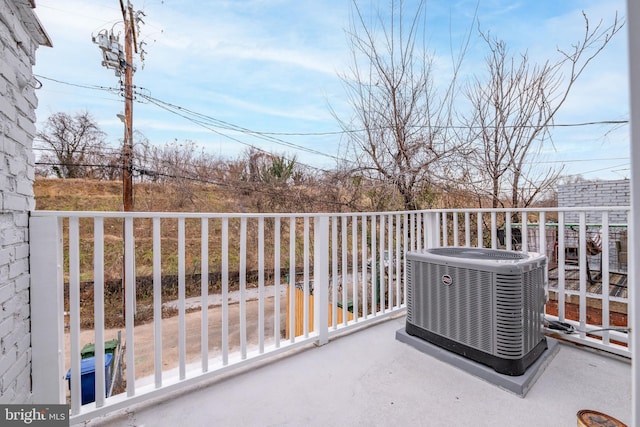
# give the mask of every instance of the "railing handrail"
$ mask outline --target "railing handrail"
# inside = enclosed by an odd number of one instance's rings
[[[481,213],[501,212],[508,213],[533,212],[602,212],[619,210],[624,211],[631,211],[631,206],[619,206],[571,207],[539,207],[517,208],[433,208],[429,209],[369,212],[328,212],[306,213],[245,213],[223,212],[164,212],[142,211],[127,212],[121,211],[71,211],[49,210],[35,210],[31,212],[31,216],[44,217],[50,216],[57,217],[92,217],[96,216],[107,217],[118,217],[149,218],[153,217],[168,218],[180,217],[191,218],[219,218],[228,217],[263,218],[318,217],[345,216],[349,217],[356,216],[371,216],[405,214],[434,213],[464,213],[468,212]]]

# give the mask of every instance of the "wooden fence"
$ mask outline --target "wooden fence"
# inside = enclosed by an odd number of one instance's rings
[[[304,291],[296,288],[295,293],[295,305],[294,336],[299,336],[304,334]],[[309,295],[308,305],[309,313],[309,333],[314,330],[314,295]],[[290,312],[291,308],[290,297],[290,292],[287,290],[287,305],[286,328],[286,338],[290,338]],[[331,304],[329,304],[328,318],[329,320],[328,325],[332,326],[333,313],[332,312],[333,308]],[[337,306],[337,317],[340,322],[343,318],[343,309]],[[353,320],[353,313],[348,311],[347,316],[348,321]]]

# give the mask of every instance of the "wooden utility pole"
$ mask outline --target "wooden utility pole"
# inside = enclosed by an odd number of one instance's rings
[[[123,210],[127,212],[134,211],[132,171],[133,143],[133,134],[132,130],[133,118],[133,74],[134,70],[133,61],[133,50],[137,51],[135,36],[135,24],[132,5],[128,0],[126,9],[122,0],[120,0],[121,9],[124,21],[125,35],[124,46],[125,60],[123,65],[124,81],[125,115],[124,123],[125,127],[124,133],[123,152]],[[136,311],[135,294],[135,272],[132,278],[127,279],[126,268],[126,259],[123,253],[123,317],[127,320],[126,311],[127,302],[126,293],[127,286],[134,286],[133,313],[130,315],[135,315]],[[126,247],[126,236],[123,229],[123,247]]]
[[[138,11],[134,14],[133,7],[128,0],[125,8],[124,0],[119,0],[123,20],[125,36],[124,46],[120,45],[119,36],[114,33],[113,28],[109,31],[105,29],[100,31],[97,35],[92,37],[93,42],[97,44],[101,50],[103,55],[102,65],[109,69],[113,69],[118,77],[122,79],[121,86],[125,100],[125,115],[117,114],[124,124],[124,135],[122,155],[123,159],[122,171],[123,189],[123,211],[134,211],[132,172],[133,168],[133,76],[135,69],[133,62],[133,53],[139,54],[136,38],[136,30],[139,22],[143,22],[140,16],[144,16],[144,12]],[[143,61],[144,50],[140,48],[140,57]]]
[[[137,51],[135,39],[133,12],[132,5],[128,2],[127,8],[124,7],[123,0],[120,1],[124,21],[125,31],[124,47],[125,51],[124,78],[125,116],[124,124],[125,126],[124,135],[123,160],[123,211],[134,211],[132,172],[133,140],[132,124],[133,120],[133,49]]]
[[[133,53],[139,54],[142,61],[144,52],[141,46],[139,53],[136,38],[136,29],[139,22],[143,22],[140,16],[144,16],[143,11],[137,11],[134,16],[133,5],[127,0],[126,8],[123,0],[119,0],[123,19],[125,36],[124,47],[120,44],[119,35],[114,34],[113,28],[109,31],[105,29],[101,30],[96,36],[92,36],[92,41],[98,45],[102,52],[103,57],[102,66],[114,70],[116,76],[120,78],[125,100],[125,115],[118,114],[124,125],[124,135],[122,155],[123,159],[122,173],[123,189],[123,211],[129,212],[134,210],[133,187],[132,177],[133,167],[133,76],[135,69],[133,62]],[[127,283],[135,287],[135,271],[129,278],[125,272],[126,260],[123,252],[123,314],[126,320],[126,290]],[[127,248],[126,235],[123,227],[123,248]],[[133,304],[135,315],[135,298]]]

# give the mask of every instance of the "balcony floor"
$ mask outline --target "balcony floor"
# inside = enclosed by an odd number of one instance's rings
[[[155,405],[140,405],[104,419],[95,419],[88,425],[130,426],[263,426],[272,425],[309,426],[346,425],[369,426],[401,425],[432,426],[569,426],[578,424],[576,414],[581,409],[601,411],[630,425],[631,414],[631,363],[561,343],[558,352],[523,399],[519,397],[427,355],[395,339],[395,332],[405,325],[403,316],[333,340],[327,345],[300,351],[293,355],[183,393]]]

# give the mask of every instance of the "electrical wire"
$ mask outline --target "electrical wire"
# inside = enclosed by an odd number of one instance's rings
[[[249,129],[220,120],[153,97],[140,91],[148,89],[135,86],[134,94],[143,99],[165,110],[188,120],[224,137],[262,152],[269,154],[268,152],[232,136],[222,133],[208,125],[212,124],[227,130],[231,130],[250,135],[290,148],[330,158],[334,160],[347,161],[336,156],[280,139],[272,136],[265,132],[253,131]],[[61,84],[82,88],[94,90],[102,90],[122,96],[122,88],[117,88],[94,85],[72,83],[34,74],[34,76]],[[304,165],[310,168],[316,169],[322,172],[327,172],[326,170],[308,165]],[[204,120],[198,120],[188,116],[188,114],[198,117]],[[298,134],[304,136],[311,136],[313,133],[307,134]],[[345,132],[333,132],[328,134],[339,134]],[[176,111],[183,112],[187,114],[180,114]],[[318,136],[322,133],[316,133]]]
[[[207,179],[184,175],[172,174],[163,172],[153,171],[140,167],[132,166],[132,172],[138,172],[139,176],[163,177],[174,179],[180,179],[234,189],[239,189],[250,192],[263,194],[269,196],[282,196],[282,191],[274,191],[264,188],[255,188],[244,182],[240,181],[229,183],[222,181]],[[124,169],[123,165],[119,164],[83,164],[71,163],[49,162],[35,162],[36,165],[43,166],[65,166],[88,167],[119,169]],[[332,200],[314,197],[309,199],[318,204],[341,206],[339,207],[349,207],[352,211],[354,207],[350,204]],[[355,209],[355,213],[361,210]]]
[[[569,323],[560,321],[545,319],[545,322],[548,329],[555,330],[562,332],[569,335],[576,333],[585,333],[587,334],[600,332],[611,331],[622,332],[627,333],[631,332],[631,328],[623,328],[615,327],[605,328],[586,330],[581,330],[576,328]]]
[[[246,191],[250,191],[255,193],[259,193],[270,196],[282,196],[282,191],[273,191],[263,188],[260,189],[252,187],[246,183],[241,181],[230,183],[197,177],[193,177],[152,171],[134,167],[133,170],[138,171],[141,175],[160,176],[175,179],[181,179],[229,188],[236,189],[240,189]],[[351,205],[333,200],[314,198],[310,199],[317,203],[335,205],[337,206],[353,208]],[[360,210],[356,210],[357,213]]]
[[[381,130],[390,127],[375,127],[371,129],[360,128],[356,129],[328,131],[320,132],[274,132],[253,130],[218,119],[160,99],[141,93],[135,94],[150,101],[153,100],[157,102],[216,123],[222,128],[229,130],[235,130],[254,135],[271,136],[327,136],[357,133],[373,130]],[[574,127],[580,127],[610,125],[616,126],[629,124],[629,120],[600,120],[593,121],[570,123],[553,123],[546,126],[551,128]],[[114,93],[119,93],[122,88],[117,88],[94,85],[72,83],[35,74],[36,77],[67,85],[83,88],[97,90],[105,90]],[[280,141],[286,144],[291,144],[295,147],[310,151],[316,154],[327,156],[332,158],[336,158],[335,156],[285,141]],[[482,129],[486,127],[482,126],[455,125],[449,125],[442,127],[448,129]],[[501,128],[517,128],[535,127],[534,125],[506,125]],[[411,126],[411,128],[428,128],[427,124],[420,126]],[[149,90],[142,87],[134,86],[136,90]]]
[[[447,177],[447,182],[450,184],[469,185],[471,184],[477,187],[481,187],[483,185],[490,185],[492,181],[488,178],[481,180],[477,180],[472,182],[454,179]],[[120,149],[104,147],[99,149],[92,150],[95,154],[116,156],[120,156],[122,153]],[[51,153],[57,153],[56,149],[44,147],[34,147],[32,150]],[[323,169],[318,168],[296,161],[296,164],[305,167],[325,173],[330,172]],[[521,186],[521,190],[534,190],[538,188],[533,182],[531,186]],[[371,181],[376,182],[387,183],[382,178],[374,177],[368,177]],[[160,161],[167,166],[175,167],[175,165],[168,160],[161,159]],[[82,153],[82,150],[71,150],[70,153]],[[610,168],[602,168],[589,172],[594,172],[602,170],[607,170]],[[606,158],[600,160],[614,160],[618,158]],[[254,147],[257,150],[267,154],[267,152]],[[184,166],[195,166],[192,164],[187,164]],[[625,164],[618,165],[615,167],[627,165]],[[45,141],[39,140],[40,143]],[[488,192],[487,195],[491,195]]]
[[[303,136],[336,135],[361,132],[365,130],[304,133],[278,132],[267,132],[251,130],[177,105],[163,101],[145,94],[137,94],[158,107],[184,118],[226,138],[250,147],[264,153],[268,154],[266,151],[210,127],[208,124],[228,130],[236,131],[287,147],[321,155],[348,164],[357,165],[354,161],[314,150],[271,136],[276,135]],[[569,127],[586,126],[607,124],[612,125],[627,124],[628,120],[605,120],[579,123],[560,124],[556,127]],[[560,161],[539,161],[537,162],[525,162],[529,164],[564,163]],[[452,181],[451,177],[440,177],[441,179],[459,184],[465,184],[465,182],[457,180]],[[326,170],[296,161],[302,165],[326,173]],[[593,159],[574,159],[566,162],[593,161]],[[380,177],[368,177],[374,181],[387,182]],[[625,158],[598,159],[601,160],[613,160]],[[487,185],[492,184],[488,178],[485,183]],[[466,128],[462,126],[451,126],[457,128]],[[188,116],[188,114],[194,115],[197,119]],[[610,169],[604,168],[597,171]],[[475,184],[482,184],[481,181]]]
[[[114,148],[104,147],[99,148],[91,147],[91,154],[108,155],[120,155],[122,151],[118,149]],[[33,147],[32,150],[34,151],[54,153],[58,153],[59,151],[53,148],[43,147]],[[67,151],[65,149],[65,153],[75,154],[82,153],[87,154],[85,151],[78,149],[75,150],[71,150]]]
[[[269,137],[269,135],[279,134],[280,135],[300,135],[304,136],[326,134],[336,135],[345,133],[345,131],[326,133],[279,133],[255,131],[200,113],[191,110],[168,102],[163,101],[145,94],[137,94],[146,99],[151,103],[171,113],[184,118],[224,137],[262,152],[268,154],[267,152],[253,145],[219,131],[209,126],[209,121],[214,126],[220,127],[227,130],[237,131],[252,136],[261,137],[270,142],[296,149],[322,155],[329,158],[351,164],[356,164],[353,161],[324,153],[282,140],[278,138]],[[628,123],[628,121],[619,121],[611,121],[591,122],[568,124],[559,126],[585,126],[599,124],[609,124]],[[302,163],[298,162],[304,166],[326,173],[326,170]],[[449,177],[439,177],[447,181],[462,184],[466,182],[453,180]],[[527,162],[527,164],[546,163],[562,163],[562,161],[545,162],[541,161],[539,162]],[[386,182],[382,178],[374,177],[369,177],[374,181]],[[592,161],[594,160],[577,159],[569,161]],[[188,114],[204,119],[205,121],[188,116]],[[485,182],[488,186],[491,182],[488,178]],[[483,184],[480,181],[475,184]],[[536,187],[531,187],[531,189],[536,189]]]
[[[274,137],[264,132],[255,131],[221,120],[199,113],[177,105],[160,100],[142,93],[135,93],[139,96],[147,100],[151,103],[165,110],[184,118],[208,129],[220,135],[231,139],[245,145],[251,145],[242,141],[225,134],[211,127],[215,126],[223,129],[235,131],[248,135],[254,136],[286,147],[326,157],[335,160],[345,160],[333,155]],[[190,115],[198,117],[198,119],[188,116]],[[183,115],[177,112],[183,112]]]
[[[85,89],[106,91],[112,93],[117,94],[120,92],[120,88],[109,87],[105,86],[93,85],[72,83],[63,81],[56,79],[36,74],[34,74],[35,77],[46,80],[66,85]]]
[[[234,131],[286,147],[325,157],[348,164],[356,165],[353,160],[339,157],[274,137],[276,136],[319,136],[351,134],[365,131],[365,129],[358,129],[323,132],[267,132],[253,130],[221,120],[216,118],[151,96],[147,93],[140,92],[141,90],[148,91],[146,88],[134,86],[136,96],[162,109],[192,122],[221,136],[269,155],[267,151],[220,131],[216,128]],[[629,124],[629,120],[602,120],[589,122],[552,124],[548,127],[580,127],[598,125],[612,125],[619,126]],[[38,77],[58,83],[83,88],[106,91],[122,95],[121,88],[111,88],[102,86],[71,83],[38,75]],[[614,160],[612,159],[576,159],[567,161],[533,162],[527,162],[528,164],[545,163],[562,163],[599,160]],[[325,173],[330,171],[297,161],[298,164]],[[469,126],[451,125],[447,128],[464,129],[469,128]],[[375,177],[369,177],[374,181],[383,179]],[[447,181],[451,182],[451,177],[446,177]],[[595,171],[605,170],[610,168],[603,168]],[[461,180],[458,184],[465,184]]]
[[[69,167],[67,166],[80,167],[85,167],[106,168],[119,169],[123,169],[123,165],[106,164],[76,163],[49,162],[35,162],[35,165],[42,166],[62,166]]]

